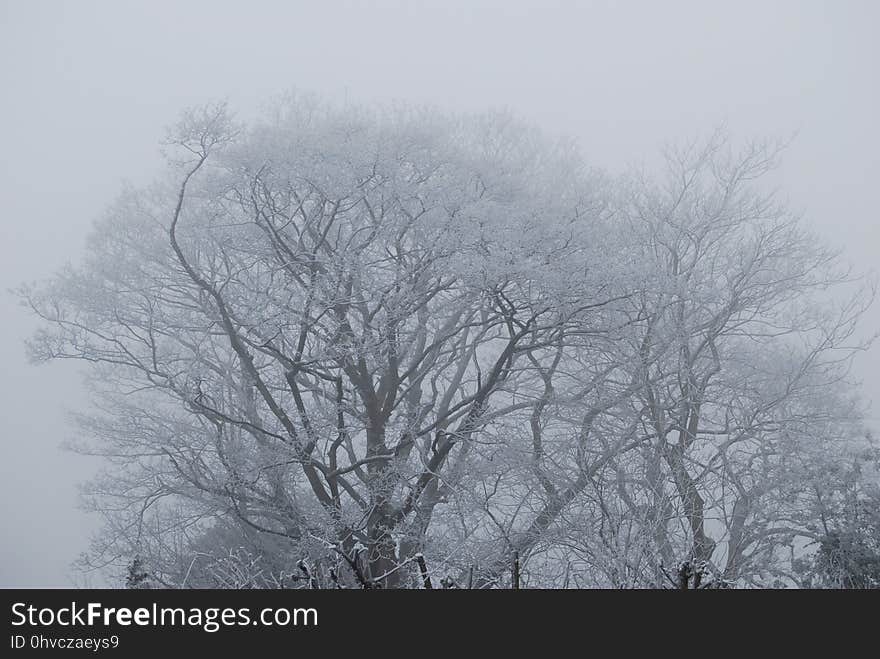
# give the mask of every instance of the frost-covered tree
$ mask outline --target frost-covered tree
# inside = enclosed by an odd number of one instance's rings
[[[818,588],[880,588],[880,451],[869,435],[859,442],[852,442],[849,450],[835,459],[815,460],[802,472],[805,500],[810,504],[805,510],[806,525],[813,532],[812,543],[815,551],[794,561],[803,586]]]
[[[70,358],[88,361],[97,410],[81,416],[82,450],[105,456],[112,466],[86,490],[88,499],[107,521],[86,563],[123,569],[134,560],[152,582],[171,587],[417,587],[426,584],[506,586],[515,557],[523,586],[657,586],[676,562],[687,561],[727,582],[761,584],[777,572],[806,524],[792,521],[803,508],[796,473],[817,456],[828,457],[859,415],[845,379],[855,325],[867,298],[859,293],[843,304],[826,293],[848,281],[830,254],[752,183],[768,169],[774,152],[756,146],[736,156],[721,141],[670,156],[668,180],[610,181],[585,167],[575,150],[503,115],[460,117],[410,109],[376,112],[290,95],[253,126],[237,125],[222,105],[189,112],[169,134],[167,175],[148,188],[125,190],[93,232],[85,262],[21,293],[45,324],[29,345],[35,360]]]
[[[618,459],[595,491],[599,511],[591,513],[601,544],[589,549],[593,565],[611,561],[611,583],[660,582],[668,572],[683,562],[708,570],[724,582],[763,585],[794,580],[788,555],[812,536],[801,514],[804,466],[839,457],[857,433],[860,409],[847,378],[852,357],[865,344],[856,339],[856,324],[873,296],[873,288],[841,267],[838,255],[827,248],[767,192],[756,185],[774,164],[779,149],[767,144],[752,144],[737,153],[722,135],[667,153],[667,176],[658,182],[636,178],[622,191],[617,212],[639,250],[638,265],[644,279],[631,299],[631,350],[642,357],[633,374],[642,384],[632,398],[644,442],[639,450]]]
[[[52,325],[31,343],[36,358],[72,357],[93,361],[100,413],[81,420],[119,467],[92,487],[96,507],[108,513],[108,531],[97,553],[142,554],[162,573],[172,545],[186,544],[216,519],[231,516],[250,529],[288,540],[291,553],[315,557],[336,553],[359,581],[388,587],[407,582],[406,565],[433,540],[428,531],[437,506],[469,495],[470,478],[488,454],[482,443],[504,432],[513,414],[526,418],[543,375],[533,364],[553,363],[567,333],[605,332],[614,322],[600,311],[614,298],[613,271],[580,237],[601,232],[588,178],[570,152],[502,117],[448,118],[409,110],[378,115],[288,98],[269,119],[248,130],[232,124],[223,106],[188,114],[169,138],[170,177],[147,190],[125,192],[93,235],[88,263],[27,294],[28,303]],[[498,533],[468,530],[436,557],[439,563],[473,542],[493,541]]]

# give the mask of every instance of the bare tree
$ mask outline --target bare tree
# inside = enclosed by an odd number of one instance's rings
[[[633,301],[632,348],[644,359],[638,366],[642,383],[636,397],[643,434],[651,441],[612,477],[632,519],[646,518],[646,532],[655,538],[657,557],[669,567],[682,561],[695,566],[713,565],[717,575],[730,582],[742,579],[766,584],[777,572],[782,551],[810,532],[796,521],[792,505],[782,505],[780,499],[791,496],[798,462],[840,452],[859,432],[860,408],[846,379],[853,356],[868,343],[856,339],[856,324],[873,297],[873,286],[841,268],[838,255],[827,248],[757,184],[776,162],[778,146],[754,143],[735,153],[723,135],[667,153],[668,177],[658,184],[638,179],[624,195],[619,213],[642,248],[640,258],[647,280]]]
[[[201,533],[206,522],[231,515],[255,531],[288,539],[296,551],[315,556],[331,548],[373,585],[396,586],[406,580],[404,567],[423,545],[433,510],[467,471],[476,436],[533,403],[516,393],[537,376],[522,365],[528,353],[559,343],[564,326],[578,325],[606,301],[560,290],[559,280],[546,275],[584,261],[583,249],[570,235],[587,227],[591,219],[580,172],[566,150],[548,145],[503,118],[447,119],[407,112],[378,117],[352,109],[338,110],[291,98],[266,122],[249,131],[234,127],[222,106],[188,114],[167,142],[177,160],[170,180],[148,191],[127,191],[93,237],[91,261],[80,272],[63,274],[47,287],[25,293],[30,304],[54,329],[37,337],[31,347],[36,358],[77,358],[95,362],[102,414],[82,421],[107,443],[99,450],[126,467],[94,488],[98,508],[113,512],[107,550],[162,556],[170,533]],[[141,547],[150,535],[157,545],[152,552]]]
[[[769,169],[775,152],[757,146],[734,158],[721,141],[670,155],[668,181],[611,182],[584,167],[571,145],[555,143],[504,115],[454,117],[423,111],[372,112],[291,95],[252,128],[236,125],[223,105],[189,112],[168,137],[168,175],[149,189],[125,191],[94,231],[85,263],[23,293],[24,300],[47,324],[29,345],[34,359],[74,358],[90,362],[97,410],[79,419],[90,440],[78,448],[106,456],[113,467],[86,492],[107,523],[88,559],[89,565],[125,567],[137,556],[153,581],[164,586],[319,587],[657,585],[666,565],[684,560],[734,582],[775,566],[781,533],[799,534],[779,505],[796,480],[794,465],[812,452],[822,454],[858,420],[844,384],[856,322],[868,299],[862,292],[840,306],[825,292],[850,280],[834,270],[836,260],[751,183]]]

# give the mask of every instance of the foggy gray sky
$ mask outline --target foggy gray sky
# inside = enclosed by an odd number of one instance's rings
[[[0,586],[70,586],[70,562],[81,552],[96,521],[76,509],[76,486],[97,468],[94,462],[58,449],[74,430],[64,413],[85,406],[86,397],[73,364],[27,365],[22,341],[37,326],[5,289],[50,274],[63,263],[79,259],[88,228],[126,180],[145,183],[161,162],[156,144],[182,107],[225,96],[245,114],[288,86],[363,102],[405,100],[459,110],[505,107],[553,132],[577,136],[590,163],[614,171],[654,156],[663,142],[702,135],[721,122],[737,137],[799,135],[787,152],[777,179],[794,207],[861,269],[874,267],[880,239],[875,191],[880,177],[880,96],[878,86],[880,3],[871,1],[641,2],[337,2],[169,2],[0,0],[0,177],[2,321],[0,325],[0,514]],[[876,346],[856,365],[868,398],[880,399],[880,346]],[[863,328],[865,334],[880,329],[880,309],[875,306]]]

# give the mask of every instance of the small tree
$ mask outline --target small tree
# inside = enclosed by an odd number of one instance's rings
[[[812,485],[818,527],[816,539],[817,549],[811,557],[800,562],[804,585],[815,587],[872,589],[880,587],[880,481],[878,469],[880,465],[880,452],[867,435],[866,442],[867,448],[860,450],[847,462],[840,461],[829,465],[815,475]]]
[[[148,589],[152,588],[149,574],[144,568],[143,562],[140,557],[135,556],[128,566],[125,587],[128,589]]]

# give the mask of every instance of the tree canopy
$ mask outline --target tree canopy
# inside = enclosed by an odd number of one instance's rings
[[[34,360],[85,359],[95,394],[95,410],[80,415],[81,450],[106,456],[110,466],[85,492],[106,523],[84,562],[162,586],[335,587],[509,586],[514,562],[524,586],[666,587],[684,563],[706,583],[761,586],[803,583],[798,562],[804,555],[831,556],[845,539],[817,526],[817,499],[841,489],[828,472],[854,457],[875,465],[848,366],[860,347],[856,325],[874,293],[761,184],[780,152],[774,144],[754,142],[736,149],[722,133],[665,153],[665,173],[612,178],[586,166],[576,148],[503,114],[459,116],[412,108],[376,111],[290,95],[250,127],[236,123],[223,104],[191,110],[168,135],[166,175],[145,189],[125,189],[94,229],[84,262],[20,293],[45,323],[28,347]]]

